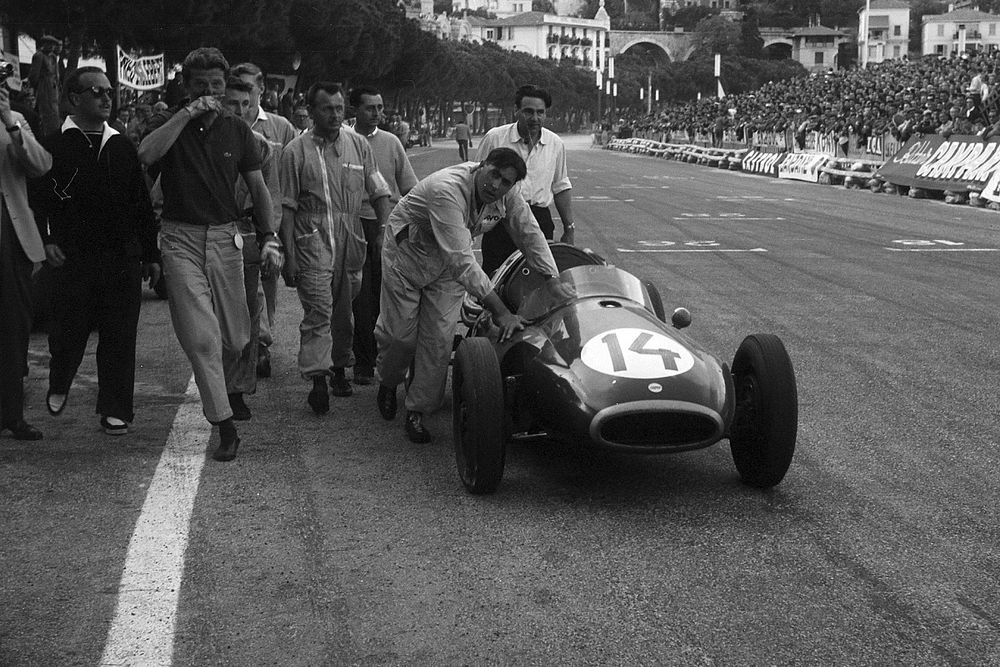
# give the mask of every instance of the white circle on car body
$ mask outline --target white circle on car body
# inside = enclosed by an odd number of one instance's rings
[[[694,359],[690,352],[677,341],[661,333],[635,328],[622,328],[604,331],[590,339],[582,348],[580,358],[585,365],[598,372],[613,376],[634,379],[652,379],[672,377],[689,371],[694,366]],[[655,391],[651,384],[649,390]]]

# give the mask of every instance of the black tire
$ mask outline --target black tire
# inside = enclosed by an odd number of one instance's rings
[[[642,282],[643,283],[649,295],[651,305],[654,313],[661,322],[666,322],[664,306],[663,305],[662,299],[657,287],[651,281],[647,280]]]
[[[797,432],[797,392],[794,372],[791,361],[779,337],[769,334],[755,334],[745,338],[735,354],[732,370],[735,389],[735,412],[729,438],[733,459],[744,483],[762,489],[769,488],[779,483],[788,471],[794,452]]]
[[[495,492],[503,476],[506,442],[503,385],[499,363],[491,344],[485,337],[464,338],[456,351],[452,377],[453,399],[453,434],[457,465],[460,478],[468,491],[474,494],[487,494]]]
[[[153,289],[155,293],[160,300],[166,300],[168,297],[166,283],[166,278],[161,274],[160,278],[157,281],[153,286]]]

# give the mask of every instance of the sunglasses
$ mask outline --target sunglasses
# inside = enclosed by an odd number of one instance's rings
[[[82,94],[88,92],[94,97],[97,98],[104,96],[112,97],[114,93],[114,87],[105,87],[91,86],[78,90],[77,93]]]

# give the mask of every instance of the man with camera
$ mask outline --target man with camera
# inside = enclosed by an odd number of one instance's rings
[[[26,177],[40,177],[52,167],[51,157],[33,136],[22,115],[10,108],[10,90],[20,90],[20,82],[15,75],[14,64],[0,59],[0,126],[0,181],[4,185],[0,192],[0,321],[0,431],[9,430],[17,440],[37,440],[43,437],[41,431],[26,422],[23,415],[24,400],[23,383],[31,325],[31,278],[34,263],[45,260],[44,247],[31,209],[28,204]]]

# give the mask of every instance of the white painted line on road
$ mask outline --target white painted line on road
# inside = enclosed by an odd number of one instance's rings
[[[121,665],[171,665],[178,603],[190,522],[211,429],[202,412],[199,392],[192,376],[174,421],[150,485],[129,545],[119,589],[115,611],[100,664],[104,666]]]
[[[746,217],[734,215],[733,216],[713,217],[702,217],[692,216],[674,217],[673,220],[678,221],[690,221],[694,220],[701,221],[785,221],[784,217]]]
[[[616,248],[617,251],[625,253],[760,253],[767,252],[766,248],[740,249],[683,249],[679,248],[675,249],[636,249]]]
[[[887,250],[897,252],[1000,252],[1000,248],[939,248],[935,247],[925,248],[907,248],[885,247],[883,248]]]

